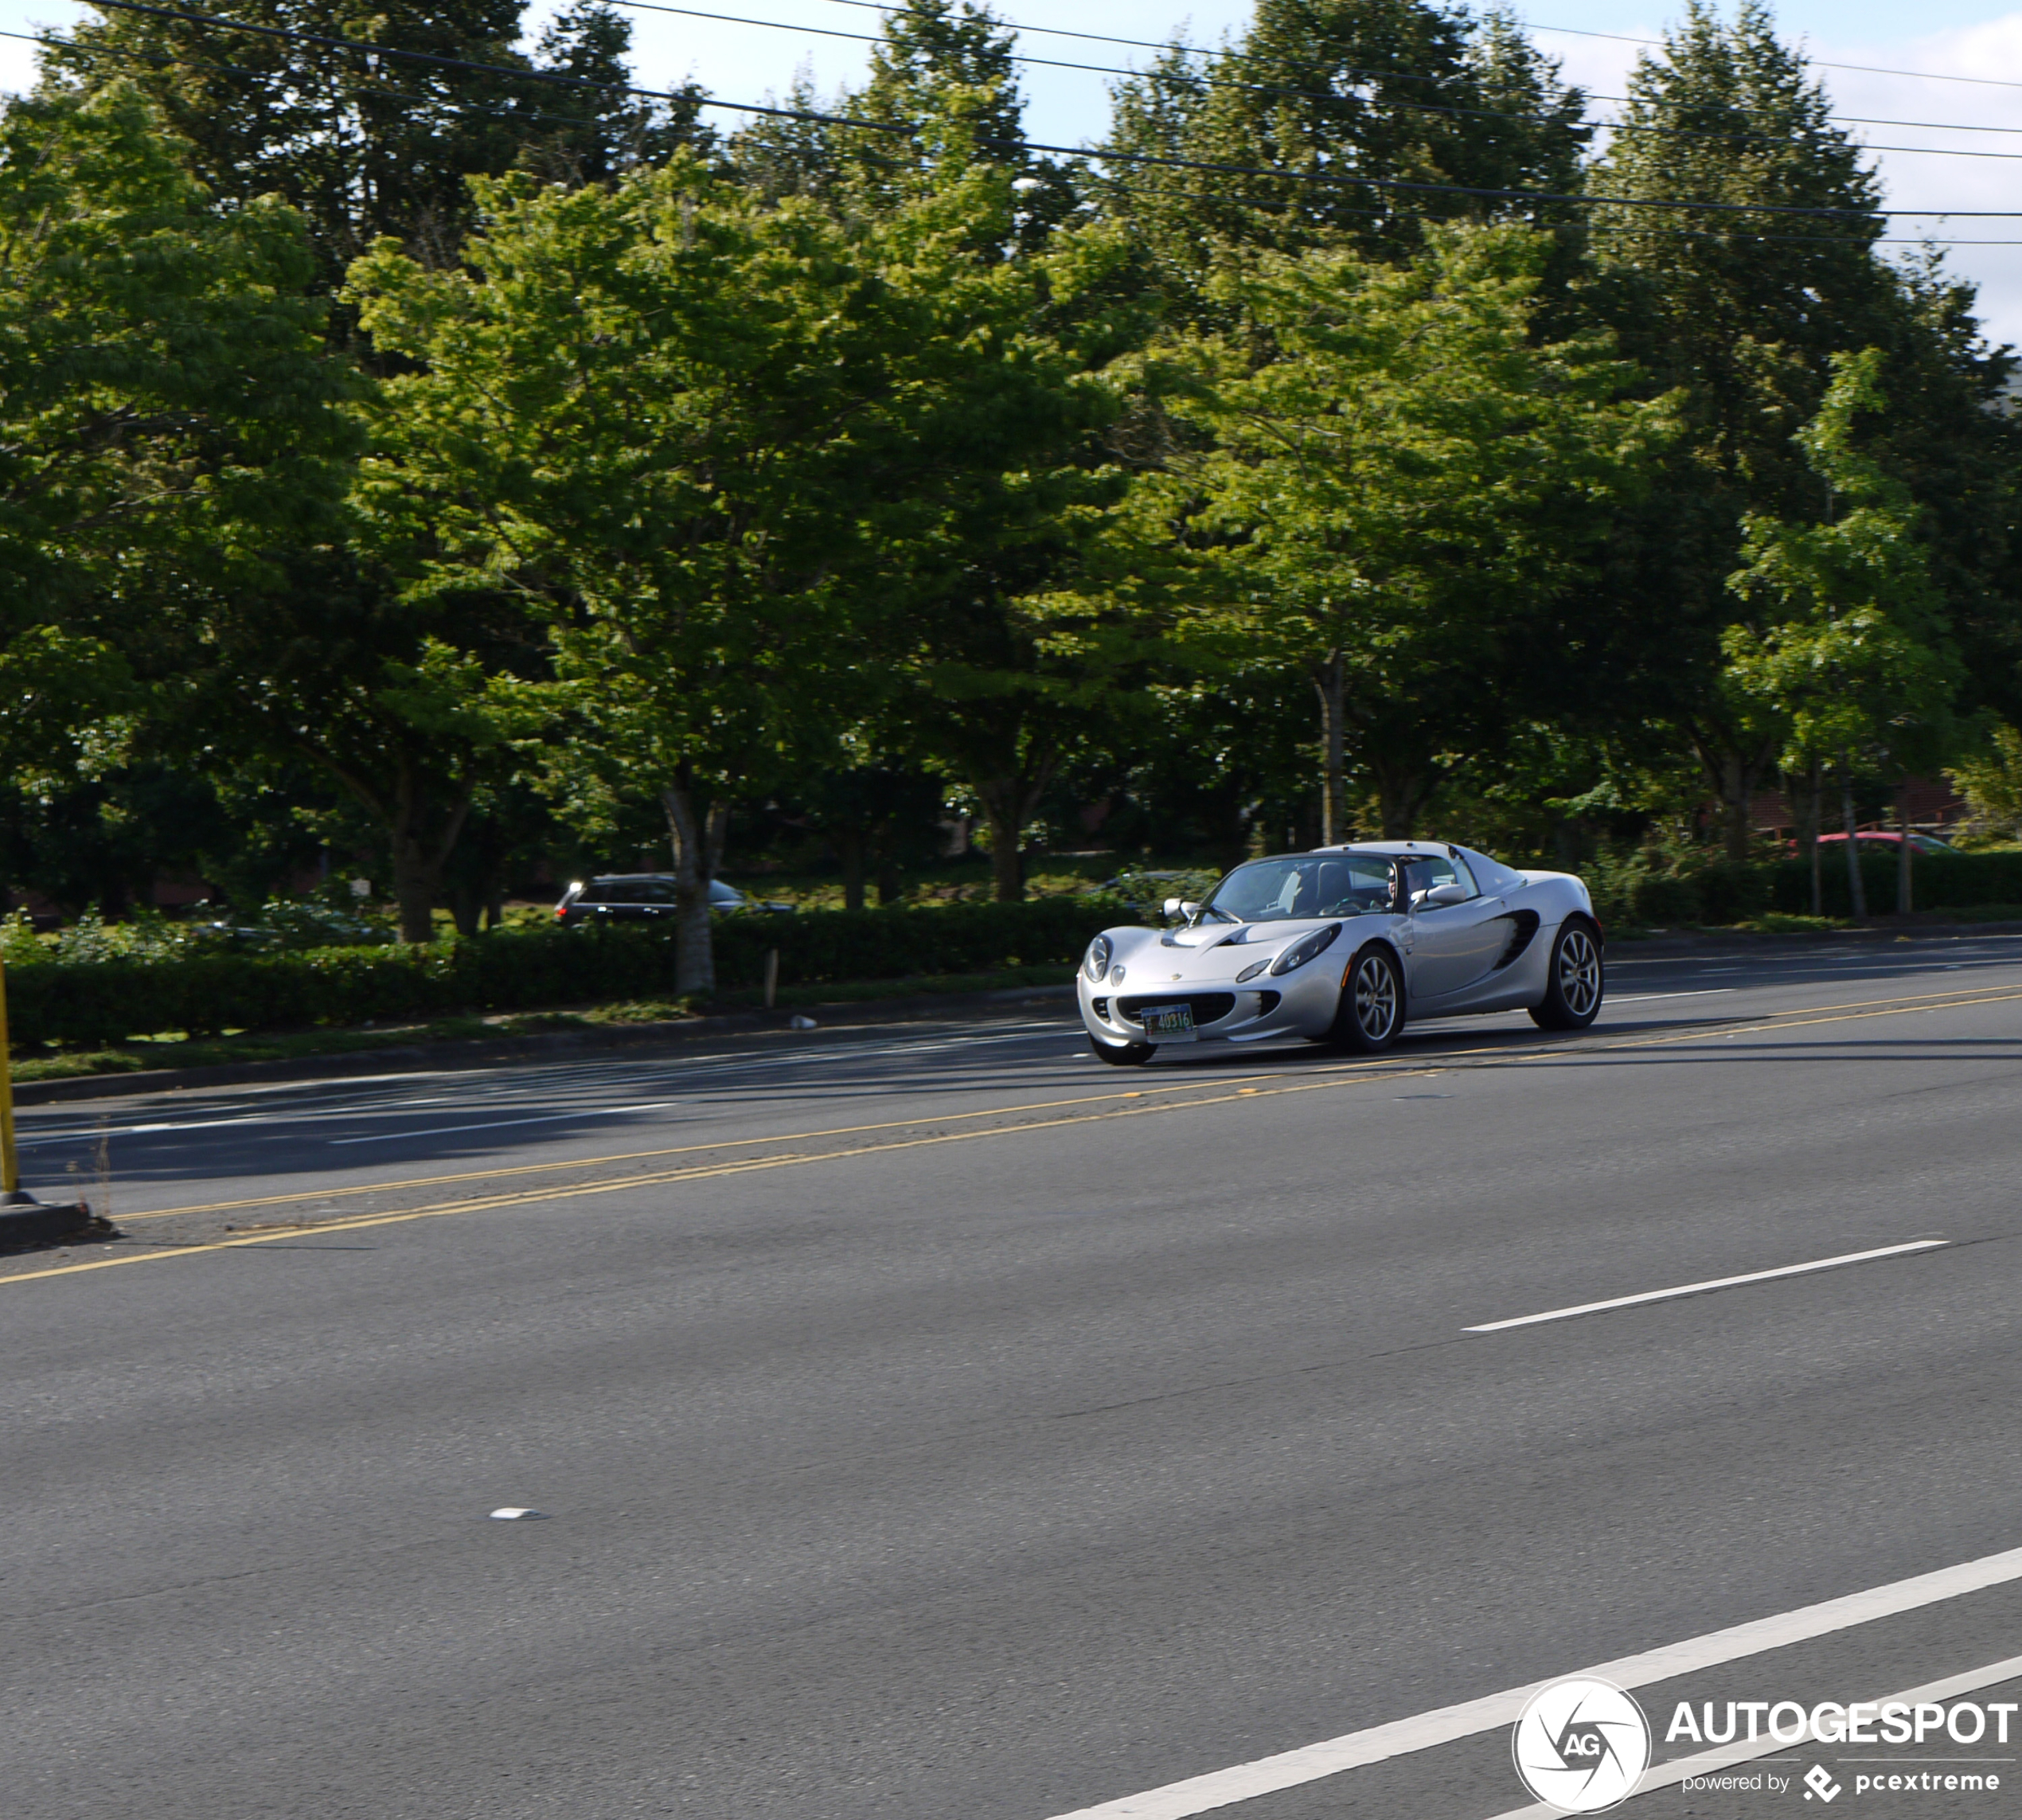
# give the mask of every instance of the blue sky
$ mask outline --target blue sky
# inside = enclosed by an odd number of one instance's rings
[[[1847,114],[1926,124],[1858,126],[1856,134],[1880,148],[1875,154],[1895,208],[1954,210],[2022,209],[2022,12],[1963,0],[1928,0],[1914,10],[1872,0],[1803,0],[1777,9],[1780,25],[1823,61],[1925,73],[1920,76],[1822,70],[1836,106]],[[825,89],[857,78],[867,48],[847,38],[634,10],[638,79],[647,86],[671,85],[692,75],[722,99],[759,100],[787,87],[802,67]],[[1540,43],[1598,98],[1617,94],[1638,46],[1588,33],[1652,38],[1679,9],[1626,0],[1539,0],[1539,10],[1523,10]],[[1158,41],[1176,33],[1201,43],[1241,26],[1249,0],[1107,0],[1076,6],[1069,0],[997,0],[997,10],[1030,28],[1048,26]],[[2022,244],[1963,244],[2022,240],[2022,218],[1977,221],[1957,214],[1903,220],[1894,232],[1950,240],[1949,265],[1981,286],[1982,315],[1995,338],[2022,343]],[[1032,136],[1055,143],[1078,144],[1101,131],[1109,79],[1101,74],[1033,67],[1025,72]],[[859,33],[876,30],[876,14],[833,0],[698,0],[701,8],[791,26]],[[68,0],[0,0],[0,31],[62,30],[83,9]],[[1034,56],[1100,64],[1129,61],[1133,53],[1030,31],[1021,49]],[[33,79],[29,46],[0,37],[0,88],[20,88]],[[2008,153],[2008,157],[1959,156],[1965,151]]]

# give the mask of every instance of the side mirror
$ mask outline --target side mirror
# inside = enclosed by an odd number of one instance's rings
[[[1169,897],[1163,901],[1162,913],[1167,918],[1177,917],[1183,913],[1185,908],[1183,900],[1177,897]]]
[[[1424,893],[1422,901],[1423,908],[1446,907],[1468,901],[1472,895],[1466,887],[1456,882],[1435,886]]]
[[[1178,900],[1179,912],[1190,925],[1201,913],[1202,905],[1199,903],[1189,900]]]

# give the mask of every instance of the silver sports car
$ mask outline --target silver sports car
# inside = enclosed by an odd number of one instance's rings
[[[1583,1029],[1598,1015],[1604,991],[1603,935],[1584,883],[1567,873],[1515,871],[1477,852],[1440,842],[1361,842],[1247,862],[1228,873],[1204,904],[1168,900],[1165,913],[1179,928],[1111,928],[1091,942],[1078,977],[1079,1004],[1095,1054],[1119,1066],[1145,1063],[1161,1045],[1215,1041],[1240,1045],[1298,1037],[1372,1053],[1390,1048],[1407,1020],[1524,1009],[1544,1029]]]

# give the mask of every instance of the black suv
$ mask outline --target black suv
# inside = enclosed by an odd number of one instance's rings
[[[674,916],[677,909],[676,881],[671,874],[605,875],[572,884],[556,908],[556,919],[566,926],[613,921],[634,921]],[[754,900],[720,880],[711,881],[711,909],[718,914],[753,911],[787,913],[794,909],[790,903]]]

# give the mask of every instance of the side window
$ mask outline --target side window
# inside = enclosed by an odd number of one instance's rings
[[[1467,889],[1470,896],[1476,895],[1471,879],[1458,875],[1454,862],[1443,855],[1428,854],[1423,856],[1409,856],[1407,861],[1407,894],[1414,904],[1422,901],[1423,894],[1441,885],[1459,883]]]

